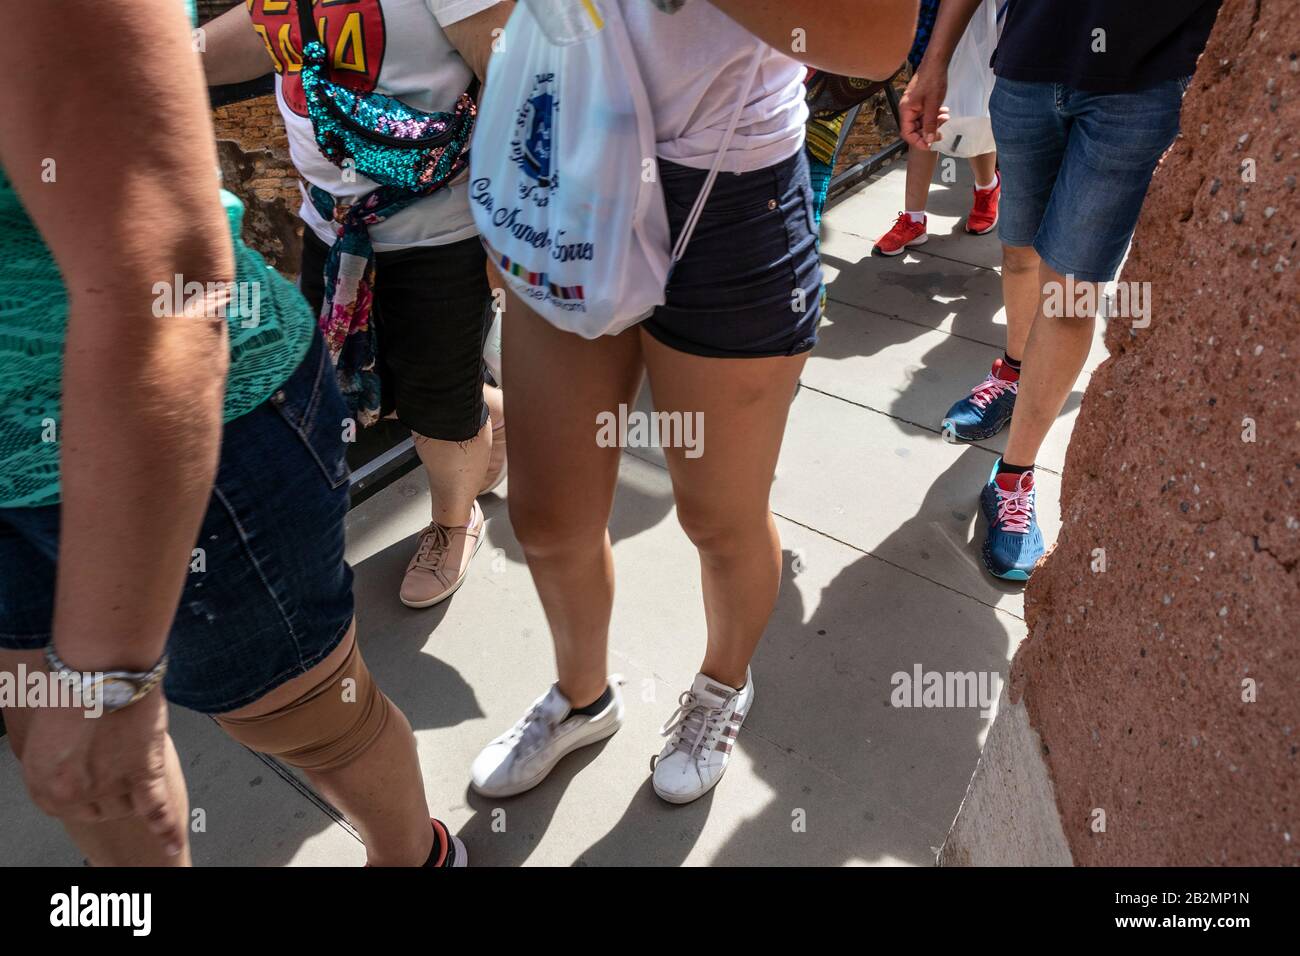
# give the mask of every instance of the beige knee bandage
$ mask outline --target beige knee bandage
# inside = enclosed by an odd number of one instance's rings
[[[387,698],[378,690],[355,645],[337,669],[314,688],[290,704],[268,714],[246,718],[214,717],[219,725],[236,740],[254,750],[275,756],[304,771],[326,771],[340,769],[355,760],[378,739],[387,722],[390,704]]]

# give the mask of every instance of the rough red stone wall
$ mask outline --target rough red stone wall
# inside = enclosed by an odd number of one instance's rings
[[[1111,358],[1091,377],[1065,466],[1060,542],[1028,587],[1026,607],[1030,635],[1013,663],[1013,694],[1023,694],[1031,720],[1042,737],[1064,827],[1077,864],[1300,864],[1297,794],[1300,736],[1300,493],[1300,393],[1300,291],[1296,181],[1300,168],[1300,23],[1291,0],[1227,0],[1184,104],[1182,135],[1155,176],[1122,280],[1151,282],[1153,302],[1149,329],[1114,319],[1106,332]],[[1105,833],[1092,829],[1096,808],[1106,811]],[[1246,680],[1255,681],[1257,701],[1242,701]],[[1097,548],[1105,549],[1105,571],[1092,571]]]

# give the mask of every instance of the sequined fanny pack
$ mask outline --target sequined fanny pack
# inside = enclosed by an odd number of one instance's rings
[[[295,0],[303,39],[302,85],[318,148],[335,166],[352,169],[379,184],[426,195],[443,186],[467,167],[470,142],[477,111],[474,96],[479,85],[476,78],[462,94],[451,113],[424,113],[393,97],[374,92],[360,93],[330,80],[328,52],[311,11],[313,0]]]

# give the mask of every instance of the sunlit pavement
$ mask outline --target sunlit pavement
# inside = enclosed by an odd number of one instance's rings
[[[753,665],[756,699],[728,773],[716,791],[688,807],[662,804],[649,787],[650,758],[662,745],[657,732],[700,666],[705,636],[696,558],[675,520],[668,478],[655,449],[627,453],[611,528],[619,577],[611,640],[611,668],[626,678],[627,722],[614,738],[568,757],[541,787],[520,797],[489,802],[467,792],[468,766],[481,745],[514,722],[555,677],[546,624],[506,513],[508,483],[483,502],[491,524],[468,581],[447,605],[413,611],[397,602],[398,583],[429,510],[421,475],[409,475],[354,510],[348,523],[364,653],[378,680],[415,726],[431,806],[466,841],[473,865],[874,864],[930,865],[962,798],[989,721],[978,708],[897,708],[890,705],[891,675],[921,670],[1001,673],[1024,634],[1021,592],[986,575],[980,563],[977,495],[1006,436],[973,446],[947,444],[937,426],[948,406],[984,376],[1004,341],[996,237],[968,237],[960,228],[971,199],[968,167],[961,161],[958,184],[932,190],[929,244],[896,259],[870,257],[871,244],[890,226],[902,203],[904,169],[899,163],[828,209],[821,247],[831,295],[827,318],[794,404],[772,499],[786,555],[781,598]],[[322,799],[288,773],[226,739],[208,720],[177,710],[172,724],[190,785],[196,863],[238,865],[360,865],[365,853],[354,833]],[[20,772],[8,748],[0,748],[0,863],[80,864],[59,828],[23,800]],[[1066,442],[1087,377],[1085,373],[1039,460],[1040,519],[1049,542],[1059,527],[1058,495]],[[1087,365],[1089,371],[1105,357],[1099,338]]]

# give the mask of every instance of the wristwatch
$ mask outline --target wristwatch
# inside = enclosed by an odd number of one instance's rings
[[[144,672],[121,671],[91,672],[80,672],[68,666],[57,654],[52,643],[47,645],[44,652],[47,665],[52,673],[59,674],[80,686],[82,699],[88,706],[97,706],[105,713],[112,713],[140,700],[161,683],[167,670],[168,658],[166,652],[151,670]]]

